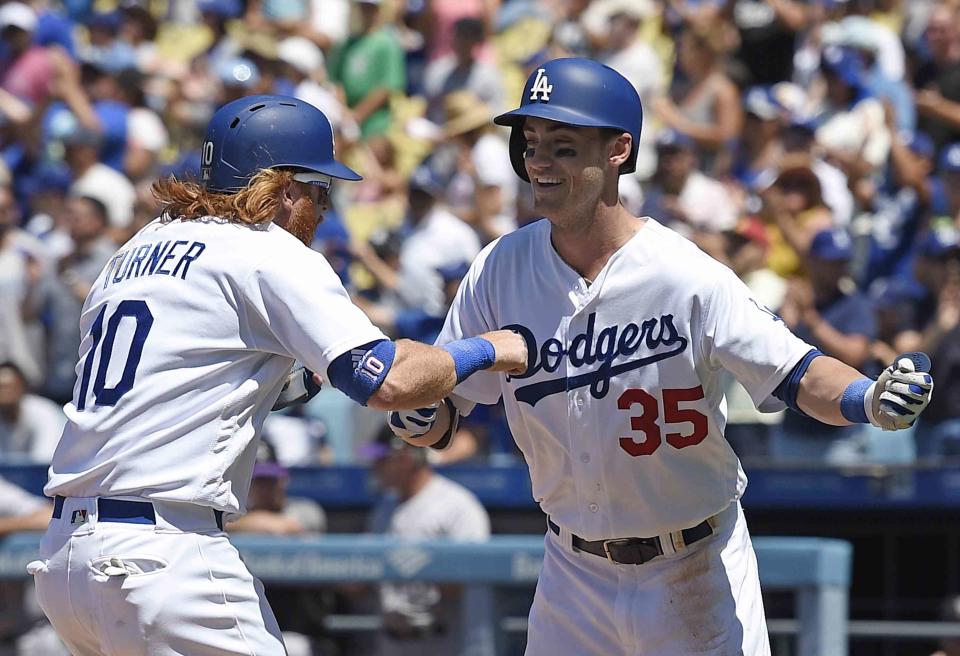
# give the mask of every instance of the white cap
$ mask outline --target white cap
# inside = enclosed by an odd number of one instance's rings
[[[10,2],[0,6],[0,29],[10,26],[16,27],[28,32],[33,32],[37,23],[37,16],[35,11],[29,6],[20,2]]]
[[[280,41],[277,46],[277,55],[280,60],[294,67],[305,75],[310,75],[325,64],[323,54],[318,46],[307,38],[296,36],[291,36]]]

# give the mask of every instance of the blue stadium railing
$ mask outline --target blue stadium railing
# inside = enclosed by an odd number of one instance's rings
[[[929,468],[887,465],[835,468],[813,467],[747,467],[749,482],[742,504],[749,509],[795,509],[799,507],[831,509],[960,508],[960,465]],[[336,466],[332,467],[292,467],[288,495],[314,499],[327,508],[363,508],[373,505],[377,494],[369,468],[360,466]],[[442,468],[443,474],[472,490],[487,509],[534,509],[528,472],[523,464],[504,466],[458,466]],[[40,494],[47,477],[46,467],[37,465],[0,465],[0,475],[29,491]]]
[[[387,536],[337,535],[309,538],[239,535],[231,537],[252,572],[266,582],[302,585],[351,582],[422,581],[461,583],[465,588],[463,608],[473,651],[488,656],[503,653],[497,646],[502,641],[501,623],[490,592],[493,586],[534,586],[544,553],[543,536],[494,536],[485,543],[423,542],[402,542]],[[781,537],[754,538],[763,589],[789,589],[796,593],[797,653],[828,656],[846,656],[848,603],[852,550],[848,542],[832,539]],[[34,533],[14,534],[0,542],[0,579],[21,579],[26,577],[26,564],[37,557],[39,535]]]

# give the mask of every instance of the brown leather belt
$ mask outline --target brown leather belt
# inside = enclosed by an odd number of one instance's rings
[[[605,558],[615,563],[639,565],[650,561],[664,553],[659,537],[643,538],[635,537],[588,541],[576,535],[571,535],[573,548]],[[713,530],[709,522],[705,520],[698,525],[681,531],[685,545],[690,545],[711,535]],[[548,517],[547,521],[549,529],[560,536],[560,528]]]

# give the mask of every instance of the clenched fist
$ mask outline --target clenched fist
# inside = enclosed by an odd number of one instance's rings
[[[508,330],[498,330],[479,335],[494,345],[495,355],[495,362],[488,370],[498,372],[503,372],[513,375],[519,375],[525,372],[527,367],[527,349],[526,342],[518,333]]]
[[[911,426],[922,411],[929,403],[932,396],[933,380],[929,373],[918,371],[914,360],[909,357],[898,356],[898,360],[885,369],[870,389],[871,408],[870,419],[872,424],[885,430],[899,430]]]

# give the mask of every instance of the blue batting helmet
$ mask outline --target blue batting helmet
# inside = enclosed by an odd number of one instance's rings
[[[581,58],[563,58],[546,62],[535,70],[526,81],[519,108],[498,116],[493,120],[496,124],[512,127],[510,142],[511,162],[517,174],[525,181],[529,181],[522,158],[527,143],[521,131],[525,117],[538,117],[580,127],[612,128],[630,133],[634,139],[629,159],[620,167],[620,173],[629,173],[635,171],[642,120],[642,109],[639,95],[631,83],[614,69],[594,61]]]
[[[330,122],[322,112],[308,103],[292,97],[268,95],[259,95],[241,98],[225,105],[216,112],[209,123],[201,152],[200,180],[209,191],[232,193],[240,191],[259,170],[270,168],[287,168],[305,170],[347,180],[361,180],[361,176],[335,159],[333,135]]]

